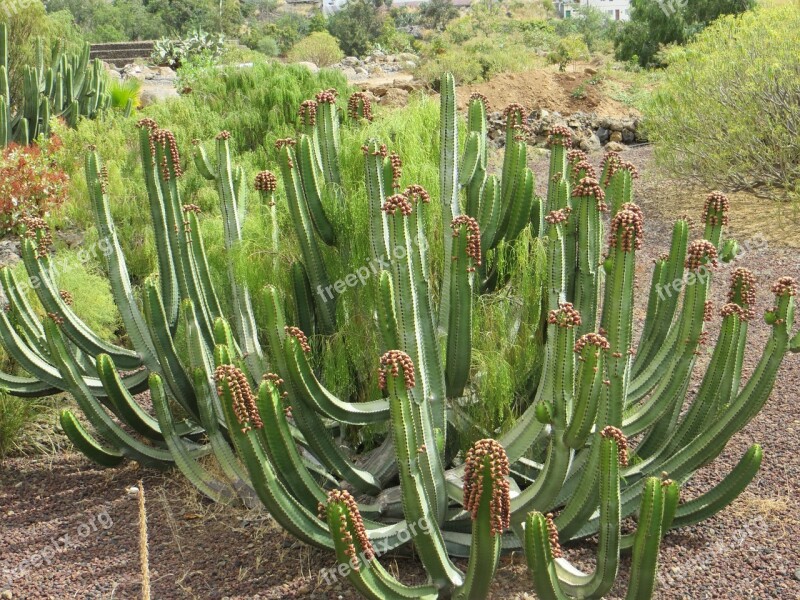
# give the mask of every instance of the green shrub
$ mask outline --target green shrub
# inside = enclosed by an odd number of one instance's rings
[[[554,64],[558,64],[561,71],[565,71],[567,66],[579,60],[583,60],[588,59],[590,55],[589,50],[582,36],[575,34],[571,34],[559,40],[553,52],[548,55],[548,60]]]
[[[381,9],[382,0],[350,0],[343,9],[337,12],[328,19],[328,31],[337,38],[342,49],[347,56],[363,56],[367,54],[375,42],[379,40],[383,32],[384,13]]]
[[[17,447],[19,440],[23,437],[25,428],[33,421],[36,413],[35,404],[28,399],[11,396],[0,390],[0,459],[4,458]]]
[[[800,70],[797,60],[799,50],[797,32],[800,27],[800,13],[795,7],[785,6],[780,8],[760,9],[735,17],[723,17],[705,30],[681,52],[670,51],[670,61],[662,85],[645,108],[645,123],[649,137],[655,142],[659,159],[672,172],[693,178],[708,185],[754,190],[768,194],[777,189],[800,192],[800,138],[792,123],[800,123]]]
[[[156,42],[150,59],[159,65],[178,68],[189,59],[200,56],[216,59],[221,55],[224,49],[225,41],[224,34],[210,34],[198,29],[186,38],[180,40],[162,39]]]
[[[108,90],[111,97],[111,106],[116,109],[125,110],[130,102],[133,109],[138,108],[141,102],[140,97],[142,83],[139,79],[133,78],[124,80],[112,79],[109,84]]]
[[[288,59],[294,62],[311,62],[320,67],[326,67],[332,65],[341,61],[344,55],[337,41],[333,36],[326,32],[315,32],[297,43],[288,54]]]

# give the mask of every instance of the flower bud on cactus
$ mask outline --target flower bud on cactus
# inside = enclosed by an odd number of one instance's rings
[[[223,395],[222,383],[226,383],[232,395],[232,408],[238,422],[242,427],[242,432],[245,433],[254,428],[259,430],[264,426],[257,408],[255,396],[252,391],[246,376],[240,369],[233,365],[219,365],[215,371],[215,379],[217,383],[219,396]]]
[[[406,389],[412,389],[415,385],[415,370],[413,362],[409,356],[404,352],[397,350],[392,350],[385,353],[380,359],[379,380],[379,386],[382,390],[387,388],[387,379],[389,375],[396,377],[400,375],[401,369]]]
[[[491,494],[490,507],[491,534],[496,536],[501,535],[510,525],[510,488],[507,480],[510,470],[508,459],[504,447],[494,439],[484,439],[476,442],[468,452],[465,460],[464,483],[464,509],[471,513],[473,520],[477,518],[478,513],[485,484],[490,482],[491,488],[487,491]]]
[[[343,511],[340,517],[339,531],[332,531],[332,535],[338,535],[347,545],[346,553],[350,560],[350,564],[354,571],[359,572],[359,557],[369,561],[375,557],[374,548],[369,540],[364,523],[359,511],[357,503],[350,493],[345,490],[330,490],[328,495],[326,504],[318,503],[318,515],[320,519],[326,519],[329,509],[336,503]],[[355,542],[361,547],[361,554],[357,550]],[[349,532],[351,524],[355,537]]]
[[[626,438],[620,429],[612,426],[606,426],[601,432],[601,436],[605,438],[612,438],[616,440],[618,447],[618,455],[620,466],[628,466],[629,457],[628,456],[628,443]]]
[[[625,252],[629,252],[633,250],[637,250],[641,248],[643,239],[643,218],[641,212],[635,204],[624,204],[620,211],[613,218],[610,225],[609,242],[609,249],[617,248]]]
[[[690,271],[697,271],[702,267],[713,268],[717,266],[717,251],[714,245],[710,242],[706,240],[695,240],[689,244],[685,261],[685,267]]]

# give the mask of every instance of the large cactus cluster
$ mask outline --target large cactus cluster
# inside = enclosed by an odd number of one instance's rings
[[[94,118],[110,106],[111,98],[106,89],[107,81],[101,62],[97,59],[90,61],[88,43],[80,53],[55,53],[49,67],[45,66],[44,52],[41,40],[37,42],[37,60],[35,65],[26,65],[23,74],[23,97],[11,99],[8,76],[9,63],[7,25],[0,22],[0,149],[13,142],[27,146],[41,135],[48,136],[51,117],[63,117],[70,126],[75,126],[80,117]]]
[[[223,290],[215,289],[199,227],[198,207],[181,201],[178,182],[183,170],[174,136],[147,119],[140,123],[141,150],[158,255],[158,274],[145,281],[140,299],[134,293],[109,210],[105,173],[95,152],[88,154],[85,174],[100,236],[106,240],[108,276],[132,349],[100,340],[75,314],[55,285],[45,227],[33,222],[22,244],[23,258],[47,317],[41,322],[8,269],[0,277],[9,305],[0,315],[0,339],[30,377],[1,374],[3,387],[29,397],[66,390],[76,398],[85,420],[64,411],[60,422],[77,447],[98,463],[112,466],[127,457],[148,466],[177,466],[204,494],[218,501],[261,502],[284,528],[306,543],[333,550],[345,574],[366,598],[486,598],[501,552],[517,549],[526,554],[537,595],[543,598],[601,598],[614,586],[622,552],[633,552],[628,598],[649,598],[653,592],[660,540],[668,529],[701,521],[725,507],[747,486],[761,465],[761,448],[754,444],[724,481],[700,496],[679,504],[679,486],[716,457],[767,401],[784,355],[799,339],[791,339],[796,283],[787,277],[774,284],[775,304],[765,318],[773,332],[751,377],[740,381],[755,292],[753,275],[741,268],[734,273],[718,339],[698,389],[685,406],[697,358],[707,340],[706,323],[713,315],[708,292],[720,251],[733,245],[722,237],[728,206],[723,195],[713,194],[706,201],[704,238],[690,241],[687,219],[675,222],[670,252],[655,262],[645,321],[637,342],[633,326],[636,255],[643,243],[643,212],[631,201],[635,168],[609,153],[598,176],[581,152],[570,149],[569,129],[553,129],[547,197],[537,197],[526,154],[524,112],[516,105],[508,108],[505,152],[500,176],[489,175],[485,99],[471,98],[462,155],[453,78],[442,83],[439,199],[403,177],[401,160],[375,139],[363,146],[371,254],[378,260],[390,257],[378,274],[371,324],[380,332],[381,353],[373,358],[381,393],[368,402],[339,397],[327,387],[320,367],[319,340],[335,334],[347,311],[323,292],[333,287],[323,246],[340,244],[350,234],[335,227],[330,211],[346,197],[339,166],[339,114],[333,92],[323,92],[302,107],[298,138],[279,141],[280,173],[298,251],[285,306],[283,293],[272,284],[252,295],[229,260],[227,284],[231,308],[223,313]],[[471,364],[476,299],[487,289],[503,290],[502,255],[526,227],[546,245],[547,257],[543,320],[545,359],[535,388],[513,428],[475,443],[466,453],[455,442],[467,426],[461,406],[476,399]],[[235,253],[249,206],[246,172],[232,164],[227,132],[217,136],[214,156],[195,146],[195,167],[218,188],[227,255]],[[428,584],[405,586],[380,565],[379,555],[410,543],[430,577]],[[260,202],[272,224],[262,243],[276,250],[279,179],[268,171],[255,178]],[[564,559],[561,544],[592,536],[598,536],[596,570],[586,574]],[[380,442],[361,454],[343,444],[350,430],[375,430]],[[432,260],[428,239],[430,211],[441,211],[441,265]],[[155,415],[144,411],[133,395],[149,387]],[[356,119],[371,113],[359,97],[349,104]],[[623,535],[621,521],[635,516],[636,530]],[[220,468],[198,459],[212,453]],[[465,573],[452,558],[469,558]],[[254,305],[267,317],[257,322]],[[673,294],[662,291],[680,281]]]

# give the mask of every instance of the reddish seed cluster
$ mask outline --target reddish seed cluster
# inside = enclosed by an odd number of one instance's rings
[[[158,125],[156,121],[150,118],[143,118],[136,123],[136,127],[150,130],[157,129]]]
[[[425,188],[417,184],[413,184],[408,186],[404,192],[405,196],[411,201],[415,203],[421,202],[426,204],[430,202],[430,194]]]
[[[511,103],[503,111],[503,118],[505,119],[507,128],[522,130],[527,130],[527,126],[525,124],[525,117],[527,114],[525,107],[517,103]]]
[[[481,266],[482,262],[481,249],[481,232],[477,221],[471,217],[466,215],[462,215],[457,217],[452,221],[451,226],[454,238],[458,236],[461,225],[465,226],[467,230],[467,245],[466,252],[468,257],[472,259],[474,266],[467,267],[468,272],[475,272],[475,266]]]
[[[202,210],[198,205],[194,204],[184,204],[182,207],[183,212],[186,213],[194,213],[198,215],[202,213]]]
[[[633,250],[638,250],[641,248],[644,234],[643,223],[643,217],[640,209],[635,205],[627,202],[613,218],[611,221],[609,237],[609,248],[619,247],[623,252],[629,252]]]
[[[43,232],[37,243],[36,257],[41,258],[47,255],[52,244],[52,237],[48,226],[45,220],[39,217],[26,215],[20,218],[20,222],[25,226],[25,237],[33,240],[37,240],[37,233]]]
[[[257,191],[268,193],[274,193],[277,189],[277,178],[271,171],[262,171],[256,175],[254,186]]]
[[[564,328],[575,327],[581,325],[581,318],[579,313],[574,307],[572,303],[567,302],[559,304],[559,310],[551,310],[548,315],[548,323],[557,325]]]
[[[415,370],[413,362],[409,356],[404,352],[397,350],[392,350],[385,353],[380,359],[379,378],[379,388],[386,389],[388,375],[397,376],[402,372],[406,389],[412,389],[415,385]]]
[[[667,253],[662,253],[660,256],[653,260],[654,263],[661,262],[667,262],[669,259],[669,254]]]
[[[66,290],[59,290],[59,294],[64,303],[69,306],[73,306],[74,300],[72,294]]]
[[[737,304],[733,303],[727,303],[721,308],[720,313],[723,318],[735,314],[739,316],[740,320],[745,321],[750,319],[749,311],[747,311]]]
[[[772,286],[771,291],[777,296],[796,296],[797,287],[795,278],[785,276],[778,279]]]
[[[371,122],[373,120],[373,116],[371,108],[371,101],[368,95],[363,92],[356,92],[351,95],[348,101],[348,114],[351,119],[356,120],[361,117]]]
[[[164,179],[167,180],[170,178],[168,154],[174,169],[176,178],[180,178],[184,173],[180,164],[180,156],[175,135],[170,131],[165,129],[153,128],[150,132],[149,138],[151,151],[155,157],[155,146],[159,145],[165,150],[165,154],[162,160],[161,166]]]
[[[99,180],[101,189],[101,193],[105,195],[108,191],[109,179],[109,174],[107,166],[103,165],[101,168],[99,175]]]
[[[717,251],[714,245],[710,242],[706,240],[695,240],[688,245],[687,256],[685,262],[685,267],[691,271],[697,271],[702,266],[713,268],[717,266]]]
[[[754,307],[756,300],[756,277],[752,272],[745,268],[740,267],[733,272],[727,298],[727,303],[736,303],[742,306],[745,312],[746,320],[754,319],[755,313]]]
[[[338,93],[335,89],[331,88],[330,89],[324,90],[317,93],[316,98],[317,103],[321,104],[323,103],[334,104],[336,100]]]
[[[720,192],[715,191],[706,196],[702,217],[702,221],[712,226],[720,225],[727,225],[729,219],[728,214],[730,207],[730,203],[728,197]]]
[[[599,349],[604,350],[610,349],[610,345],[605,337],[597,333],[590,332],[580,337],[576,342],[574,346],[574,353],[581,353],[583,349],[590,346],[594,346]]]
[[[239,424],[242,426],[242,433],[246,433],[252,429],[261,429],[263,424],[256,405],[256,400],[245,374],[234,365],[219,365],[215,371],[215,380],[217,384],[218,393],[222,396],[223,392],[222,382],[226,383],[231,392],[232,400],[232,408]]]
[[[572,197],[595,197],[598,211],[604,212],[608,210],[608,206],[605,202],[605,194],[598,182],[592,175],[593,171],[588,176],[581,179],[579,183],[574,189],[572,193]]]
[[[572,145],[572,130],[565,126],[555,126],[550,130],[547,142],[548,146],[561,145],[569,149]]]
[[[408,216],[414,211],[408,197],[404,194],[396,194],[387,198],[382,208],[382,211],[390,215],[394,215],[398,208],[403,216]]]
[[[551,225],[555,225],[559,223],[565,223],[568,219],[568,214],[566,210],[563,209],[559,210],[555,210],[548,213],[544,218],[545,222]]]
[[[553,558],[559,558],[563,557],[563,551],[560,545],[558,531],[554,521],[554,517],[553,513],[546,513],[545,519],[548,532],[549,542]]]
[[[63,325],[64,320],[61,316],[56,313],[48,312],[47,314],[48,318],[49,318],[58,325]]]
[[[606,154],[602,163],[601,168],[606,175],[602,185],[607,186],[610,182],[611,178],[618,172],[624,170],[628,170],[631,174],[632,179],[639,179],[639,174],[637,168],[630,162],[623,161],[617,152],[609,151]]]
[[[588,161],[588,157],[586,153],[579,149],[576,148],[568,150],[567,154],[567,158],[568,162],[573,163],[577,163],[585,161]]]
[[[311,126],[315,126],[318,106],[314,100],[305,100],[299,105],[298,113],[301,123]]]
[[[277,150],[281,150],[285,146],[293,147],[296,146],[296,140],[292,138],[283,138],[276,140],[274,145]]]
[[[284,380],[274,373],[267,373],[262,376],[262,380],[266,382],[270,382],[273,387],[278,388],[284,384]],[[282,398],[287,398],[289,394],[288,391],[284,391],[281,395]],[[287,418],[291,416],[291,407],[286,407],[290,410],[287,414]]]
[[[484,487],[485,475],[491,480],[490,519],[490,529],[493,536],[501,535],[510,525],[510,489],[507,479],[510,469],[508,458],[504,448],[500,443],[492,439],[484,439],[476,442],[469,450],[466,455],[464,476],[464,507],[471,515],[473,520],[477,519]]]
[[[620,429],[612,426],[607,426],[601,431],[601,435],[605,438],[612,438],[616,440],[618,448],[618,458],[620,465],[624,467],[628,466],[628,443],[626,438]]]
[[[703,320],[706,322],[711,322],[713,319],[714,306],[713,301],[709,300],[704,303],[704,315]]]
[[[355,571],[359,571],[359,555],[354,543],[357,539],[362,551],[362,555],[365,560],[372,560],[375,555],[374,549],[368,538],[367,532],[356,501],[347,490],[332,490],[328,492],[327,505],[319,502],[318,509],[318,515],[321,520],[327,519],[327,506],[334,504],[341,504],[345,511],[340,515],[339,535],[347,546],[346,553],[350,560],[350,564],[354,566]],[[348,517],[352,524],[356,540],[350,534],[348,526]]]
[[[232,136],[230,132],[225,130],[223,130],[217,135],[215,139],[219,141],[230,140]]]
[[[306,335],[302,330],[297,327],[291,326],[285,326],[284,329],[286,335],[296,338],[303,352],[307,353],[311,353],[311,348],[308,342],[308,339]]]
[[[392,171],[392,186],[395,190],[400,188],[400,181],[402,174],[402,160],[398,154],[393,152],[389,155],[389,159]]]
[[[596,180],[596,172],[594,166],[586,160],[581,160],[573,163],[572,172],[573,179],[577,179],[580,175],[582,170],[584,172],[584,176],[593,179],[591,180]]]
[[[477,100],[481,102],[484,106],[485,111],[488,113],[490,109],[490,105],[488,99],[485,95],[478,92],[472,92],[470,96],[470,101],[474,101]]]

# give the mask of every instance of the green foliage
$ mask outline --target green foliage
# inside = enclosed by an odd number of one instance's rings
[[[341,48],[347,56],[365,56],[369,51],[374,43],[379,40],[383,32],[385,16],[385,11],[381,10],[382,0],[350,0],[344,7],[328,19],[328,31],[338,39]]]
[[[619,28],[615,41],[616,56],[619,60],[628,61],[636,56],[641,66],[658,65],[656,58],[661,47],[670,44],[684,44],[711,22],[721,16],[731,14],[739,14],[753,8],[756,4],[755,0],[702,0],[687,2],[676,0],[666,0],[659,2],[652,0],[632,0],[631,6],[630,19]]]
[[[0,459],[4,458],[12,451],[17,448],[20,441],[24,436],[26,427],[34,421],[37,413],[37,408],[35,404],[26,399],[13,396],[0,389]]]
[[[589,58],[589,50],[582,36],[575,34],[571,34],[559,40],[555,48],[552,53],[548,55],[548,60],[554,64],[559,64],[559,71],[565,71],[568,65],[580,60],[585,60]]]
[[[442,31],[449,22],[458,17],[459,13],[458,9],[453,5],[452,0],[431,0],[424,2],[419,6],[419,15],[421,23],[430,28]]]
[[[647,134],[656,144],[658,159],[673,172],[692,177],[709,185],[752,190],[764,194],[786,192],[797,193],[800,176],[800,152],[796,132],[788,125],[800,119],[800,72],[795,65],[798,48],[796,33],[800,24],[800,13],[792,7],[761,8],[737,17],[726,17],[715,22],[686,47],[671,52],[663,82],[644,109]]]
[[[286,57],[293,62],[301,62],[305,61],[313,63],[320,67],[327,67],[339,62],[344,58],[344,54],[340,48],[336,38],[326,32],[315,32],[294,45]]]
[[[573,18],[565,19],[557,19],[555,29],[559,36],[563,37],[574,34],[581,36],[589,51],[593,52],[602,51],[609,49],[619,22],[611,20],[606,11],[592,6],[584,6]]]
[[[111,80],[108,90],[111,97],[111,106],[116,109],[125,111],[129,105],[134,109],[138,108],[140,104],[140,95],[142,83],[139,79],[134,78],[130,78],[125,80],[115,79]]]
[[[142,0],[114,0],[110,2],[106,0],[48,0],[47,5],[47,12],[68,11],[86,39],[94,43],[157,39],[168,35],[168,30],[160,15],[148,10],[147,3]]]
[[[225,41],[224,34],[210,34],[201,30],[196,30],[189,36],[179,40],[163,39],[156,41],[151,58],[156,64],[177,69],[188,60],[198,57],[205,57],[211,60],[217,59],[223,52]]]

